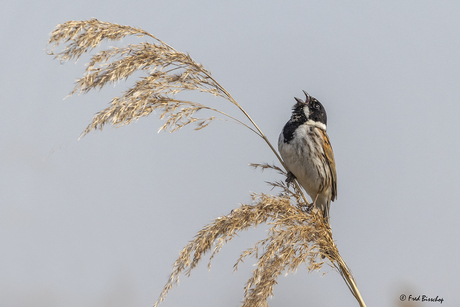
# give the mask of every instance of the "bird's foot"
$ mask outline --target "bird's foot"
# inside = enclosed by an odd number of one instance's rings
[[[319,194],[317,194],[317,195],[311,204],[309,204],[307,210],[309,214],[313,209],[314,207],[315,209],[317,199]]]
[[[287,184],[289,184],[293,182],[296,178],[294,174],[292,172],[288,171],[286,180],[285,180]]]
[[[311,203],[307,205],[306,208],[306,213],[309,213],[307,214],[311,213],[314,207],[314,203]]]
[[[313,202],[307,205],[306,208],[306,213],[311,213],[313,209],[314,207],[315,209],[317,198],[318,200],[318,195],[320,194],[317,194],[317,195],[313,201]]]

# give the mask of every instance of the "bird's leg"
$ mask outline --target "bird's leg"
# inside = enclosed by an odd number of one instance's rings
[[[314,202],[313,200],[313,205],[316,205],[316,202],[319,195],[319,192],[316,196]]]
[[[294,174],[290,171],[288,171],[286,175],[287,179],[286,177],[285,183],[286,181],[288,188],[290,184],[293,183],[296,178]],[[305,212],[308,213],[310,212],[312,208],[312,204],[307,205],[307,204],[301,206],[304,207],[305,207]]]
[[[319,195],[319,193],[318,193],[312,203],[309,205],[307,210],[309,211],[307,212],[311,212],[311,210],[315,207],[317,199]]]

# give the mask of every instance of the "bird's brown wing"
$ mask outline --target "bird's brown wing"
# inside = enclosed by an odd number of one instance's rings
[[[337,178],[335,161],[332,148],[330,142],[329,138],[325,131],[324,130],[320,130],[323,136],[323,148],[327,162],[328,165],[330,170],[331,176],[332,193],[331,200],[333,201],[336,199],[337,195]]]

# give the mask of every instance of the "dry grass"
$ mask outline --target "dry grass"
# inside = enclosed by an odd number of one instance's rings
[[[140,37],[147,36],[153,39],[156,43],[143,42],[136,45],[132,44],[122,48],[113,47],[102,51],[93,56],[87,66],[83,77],[77,80],[75,87],[70,94],[79,93],[86,93],[94,89],[100,89],[108,84],[114,84],[129,77],[136,71],[143,71],[147,75],[138,80],[134,86],[120,96],[112,99],[110,106],[95,115],[92,122],[84,131],[84,135],[95,129],[101,129],[105,124],[109,123],[118,127],[128,124],[157,110],[161,112],[160,118],[167,118],[166,122],[161,129],[173,131],[195,122],[197,131],[208,125],[215,117],[203,118],[195,117],[196,112],[203,109],[209,109],[244,125],[242,122],[216,109],[194,102],[170,98],[183,90],[196,90],[219,96],[234,102],[230,95],[211,77],[211,73],[200,64],[193,61],[189,55],[178,51],[141,29],[109,23],[92,19],[88,21],[69,21],[60,25],[52,32],[49,42],[51,49],[50,54],[54,54],[52,50],[62,42],[68,45],[54,57],[62,61],[77,60],[84,54],[105,41],[119,40],[126,36],[135,35]]]
[[[157,110],[165,123],[160,130],[175,131],[194,122],[198,131],[210,124],[216,117],[198,117],[196,112],[206,109],[244,126],[264,140],[283,166],[283,161],[267,138],[247,113],[201,64],[197,63],[187,54],[178,51],[142,29],[105,22],[92,19],[87,21],[69,21],[60,25],[52,32],[49,42],[51,49],[49,53],[54,55],[53,50],[63,42],[67,46],[54,56],[61,61],[76,60],[105,41],[119,40],[127,36],[149,37],[155,43],[143,42],[121,48],[111,47],[92,56],[83,77],[77,80],[71,95],[75,93],[85,93],[128,78],[136,71],[143,71],[145,75],[120,96],[112,99],[110,106],[96,114],[82,135],[96,129],[102,129],[105,124],[111,124],[117,127],[128,124]],[[173,271],[155,306],[159,304],[173,285],[177,283],[181,274],[189,275],[205,254],[213,249],[209,262],[221,248],[239,232],[263,223],[270,225],[267,237],[242,253],[235,265],[235,271],[242,260],[249,256],[257,258],[257,266],[244,289],[243,306],[267,306],[267,298],[273,294],[273,288],[279,275],[284,272],[289,273],[296,271],[304,263],[309,271],[319,270],[326,262],[338,271],[361,306],[365,306],[352,275],[341,257],[333,239],[331,229],[324,224],[321,212],[311,211],[308,202],[296,181],[292,187],[281,180],[270,184],[280,190],[280,195],[254,194],[252,204],[240,206],[227,216],[218,218],[198,232],[194,239],[182,250],[179,257],[174,264]],[[175,94],[187,90],[201,91],[231,101],[244,115],[244,121],[213,108],[191,101],[174,99]],[[286,177],[285,171],[278,167],[266,164],[253,164],[257,168],[274,170]]]

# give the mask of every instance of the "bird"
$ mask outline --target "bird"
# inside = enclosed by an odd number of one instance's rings
[[[303,91],[306,97],[304,101],[295,97],[296,103],[293,108],[291,117],[282,130],[279,136],[278,143],[278,150],[288,172],[286,180],[288,183],[296,179],[302,187],[312,199],[312,207],[322,211],[324,224],[329,227],[330,207],[330,203],[337,198],[337,178],[335,161],[333,152],[329,138],[326,132],[327,128],[327,116],[324,106],[315,98],[310,96],[307,92]]]

